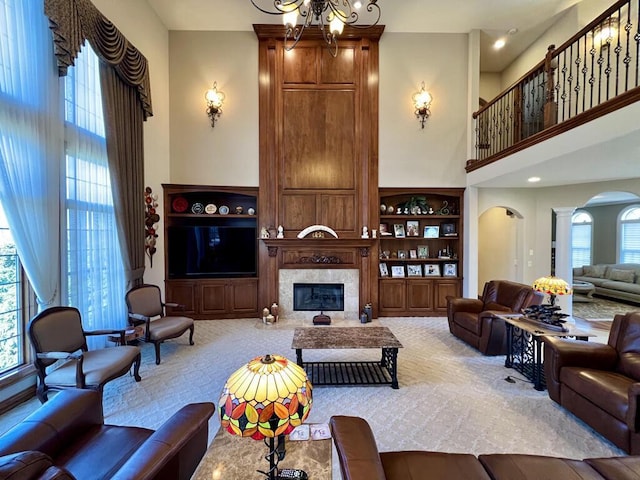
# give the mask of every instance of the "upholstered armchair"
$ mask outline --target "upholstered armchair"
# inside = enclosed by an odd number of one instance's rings
[[[506,327],[503,320],[497,318],[494,314],[517,313],[528,306],[541,304],[544,297],[541,293],[534,291],[529,285],[503,280],[492,280],[485,284],[482,296],[478,299],[447,297],[447,312],[449,328],[451,333],[486,355],[505,355],[507,351]]]
[[[59,306],[49,308],[41,312],[30,321],[27,330],[29,338],[35,352],[34,363],[38,376],[37,397],[44,404],[48,398],[47,393],[49,389],[75,388],[96,390],[101,391],[106,383],[127,373],[132,367],[135,380],[140,381],[139,369],[141,360],[140,348],[133,346],[126,346],[124,340],[125,330],[107,330],[85,331],[82,326],[80,312],[74,307]],[[120,335],[122,346],[92,350],[88,350],[86,339],[88,335]],[[61,362],[55,369],[50,369],[55,362]]]
[[[162,302],[160,290],[156,285],[143,284],[128,291],[126,295],[126,302],[129,314],[128,318],[131,325],[145,327],[144,341],[153,343],[155,347],[156,365],[160,364],[161,360],[160,353],[160,344],[166,340],[182,336],[186,331],[190,330],[189,342],[193,346],[194,323],[193,319],[185,316],[165,315],[165,307],[185,308],[178,304]]]
[[[610,330],[607,344],[552,337],[544,337],[544,368],[549,397],[575,415],[616,445],[632,455],[640,455],[640,311],[615,316]]]

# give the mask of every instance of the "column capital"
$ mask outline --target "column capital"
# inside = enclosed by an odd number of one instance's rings
[[[577,207],[554,207],[553,210],[556,214],[558,216],[569,216],[573,215]]]

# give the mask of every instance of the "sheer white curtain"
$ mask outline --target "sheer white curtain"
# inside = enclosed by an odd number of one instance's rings
[[[87,42],[65,78],[66,200],[66,271],[67,275],[66,294],[66,303],[77,307],[82,315],[85,329],[123,328],[126,324],[125,289],[124,269],[117,234],[107,157],[99,73],[99,60]]]
[[[55,303],[60,279],[59,207],[60,203],[60,155],[63,149],[62,138],[62,124],[59,82],[48,23],[43,13],[43,0],[0,0],[0,197],[15,240],[18,254],[28,277],[37,295],[40,310]]]

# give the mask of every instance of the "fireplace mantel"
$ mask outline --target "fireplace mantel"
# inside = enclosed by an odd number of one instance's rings
[[[268,248],[268,253],[270,257],[277,257],[279,249],[284,250],[302,250],[307,252],[311,250],[318,252],[318,255],[322,255],[329,251],[337,248],[342,249],[357,249],[361,257],[368,257],[372,246],[377,242],[377,239],[365,238],[285,238],[281,239],[261,239]]]

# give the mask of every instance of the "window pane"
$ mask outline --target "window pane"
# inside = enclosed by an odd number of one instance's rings
[[[23,333],[21,302],[21,270],[14,242],[3,211],[0,204],[0,374],[1,374],[24,363],[23,344]]]
[[[592,216],[587,212],[581,211],[575,213],[572,218],[572,268],[580,267],[584,265],[590,265],[592,262],[591,248],[592,244]]]

